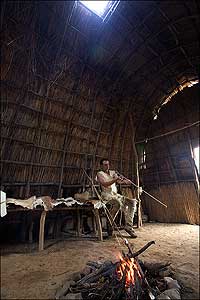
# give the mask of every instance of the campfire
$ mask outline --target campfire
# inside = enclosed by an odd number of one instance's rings
[[[121,255],[119,264],[116,269],[117,277],[119,282],[121,282],[124,286],[124,291],[127,296],[128,299],[130,295],[130,300],[132,297],[135,289],[137,292],[137,294],[141,294],[141,290],[140,287],[142,284],[142,278],[141,269],[138,264],[136,260],[134,258],[130,258],[124,257],[124,259]]]
[[[84,269],[79,273],[74,274],[69,280],[65,282],[61,288],[56,292],[55,299],[80,299],[115,300],[122,300],[151,299],[149,300],[158,299],[180,299],[180,287],[175,279],[170,278],[172,277],[166,277],[166,274],[169,276],[170,272],[166,273],[169,267],[171,263],[145,263],[138,259],[138,255],[145,251],[150,245],[154,244],[154,241],[150,242],[138,251],[134,253],[128,243],[129,252],[126,254],[123,252],[119,254],[118,260],[114,262],[110,261],[101,262],[99,261],[89,261]]]

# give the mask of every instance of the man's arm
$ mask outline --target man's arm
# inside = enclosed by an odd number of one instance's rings
[[[106,180],[105,179],[101,174],[97,173],[97,179],[99,183],[105,187],[107,187],[118,181],[118,176],[115,174],[113,179],[108,181]]]
[[[128,179],[122,179],[120,183],[120,184],[124,184],[129,185],[131,184],[131,181]]]

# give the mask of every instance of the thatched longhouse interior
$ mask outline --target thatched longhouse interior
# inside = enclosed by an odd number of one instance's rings
[[[198,241],[199,235],[199,71],[200,4],[197,0],[185,1],[4,1],[1,6],[1,202],[0,234],[1,246],[1,299],[86,299],[86,294],[88,299],[199,299]],[[140,264],[134,252],[143,249],[139,259],[150,262],[171,263],[169,272],[159,281],[149,279],[150,267],[142,263],[137,273],[139,277],[124,285],[122,294],[114,294],[114,280],[121,285],[119,278],[109,279],[110,288],[102,288],[102,282],[108,283],[107,277],[101,277],[92,290],[90,285],[80,291],[79,281],[74,279],[77,288],[60,289],[73,272],[81,272],[90,260],[97,268],[106,261],[114,261],[122,252],[125,260],[135,257],[135,265]],[[105,185],[98,174],[102,172],[111,176],[110,170],[116,171],[110,179],[117,188],[122,199],[136,199],[133,223],[135,238],[127,233],[126,206],[124,212],[121,205],[114,219],[108,202],[103,197],[103,191],[112,185]],[[167,276],[178,283],[176,298],[169,293],[162,297],[164,283],[166,292],[170,285],[165,280]],[[144,251],[143,246],[151,241],[156,242]],[[103,294],[102,290],[112,290],[113,295]],[[105,162],[110,165],[106,172],[102,167]],[[150,288],[151,281],[158,284]]]

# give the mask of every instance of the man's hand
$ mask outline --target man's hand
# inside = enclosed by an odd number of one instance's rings
[[[114,178],[112,179],[116,179],[116,182],[119,178],[119,177],[115,172],[112,177]]]
[[[131,184],[131,180],[123,178],[119,178],[121,177],[119,175],[117,182],[119,184],[125,184],[130,185]]]
[[[131,180],[127,179],[125,180],[126,184],[131,184]]]
[[[110,178],[114,178],[111,180],[106,181],[105,179],[101,174],[97,173],[97,178],[99,183],[105,187],[109,187],[110,186],[114,183],[116,183],[118,180],[118,175],[116,174],[112,174],[114,175]]]

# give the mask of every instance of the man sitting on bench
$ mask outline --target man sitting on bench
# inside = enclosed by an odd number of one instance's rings
[[[109,159],[102,159],[100,162],[101,171],[97,172],[97,180],[100,185],[102,190],[101,195],[104,201],[108,205],[111,217],[112,223],[115,219],[120,208],[124,213],[125,217],[125,231],[133,238],[137,237],[133,229],[133,221],[134,215],[136,211],[137,199],[130,199],[121,195],[117,193],[116,183],[120,183],[128,184],[131,182],[128,180],[124,180],[122,181],[115,171],[111,170],[110,169]]]

